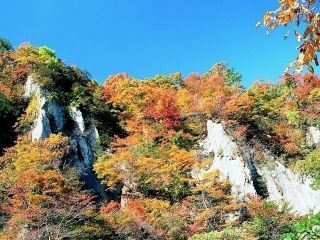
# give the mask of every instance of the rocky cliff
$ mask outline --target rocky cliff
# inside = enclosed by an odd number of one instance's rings
[[[222,123],[215,123],[210,120],[207,123],[207,137],[202,143],[203,153],[211,157],[213,159],[210,169],[219,169],[223,177],[229,179],[233,186],[232,189],[234,195],[240,200],[244,199],[246,196],[251,195],[255,196],[259,195],[263,197],[274,201],[280,205],[287,202],[294,212],[301,214],[306,214],[310,212],[316,212],[320,210],[320,190],[314,190],[310,187],[311,181],[309,178],[303,178],[295,173],[290,169],[285,166],[275,157],[266,151],[264,156],[268,159],[268,164],[257,164],[257,159],[253,158],[254,154],[247,154],[255,150],[248,147],[244,153],[239,145],[233,141],[232,137],[228,135]],[[318,144],[320,141],[319,134],[319,130],[314,128],[309,128],[309,144]]]
[[[53,133],[62,133],[70,138],[70,146],[69,155],[66,163],[75,166],[79,171],[85,183],[87,188],[92,190],[102,198],[105,199],[106,195],[104,189],[99,182],[92,169],[92,165],[96,159],[96,154],[97,142],[99,137],[98,132],[90,116],[84,114],[77,108],[70,106],[69,107],[63,106],[56,101],[52,99],[49,92],[34,82],[32,77],[28,77],[25,86],[25,91],[24,96],[28,99],[32,98],[36,99],[37,111],[36,117],[30,131],[31,137],[33,141],[42,140],[46,138]]]
[[[303,178],[295,173],[284,165],[274,156],[266,150],[264,154],[269,163],[265,164],[258,164],[254,153],[255,149],[248,147],[244,149],[237,144],[227,132],[222,123],[215,123],[210,120],[207,123],[207,137],[201,144],[202,153],[208,156],[213,160],[209,170],[216,169],[220,170],[222,177],[229,179],[232,184],[232,191],[238,200],[243,200],[248,196],[260,196],[274,201],[279,204],[288,203],[294,211],[300,214],[305,214],[311,211],[315,212],[320,210],[320,190],[314,190],[310,187],[311,179],[307,178]],[[37,116],[30,132],[31,136],[34,141],[47,138],[52,133],[62,133],[70,136],[70,152],[68,158],[67,163],[76,167],[80,172],[88,188],[93,190],[103,198],[107,198],[105,191],[100,184],[93,171],[92,166],[96,158],[97,141],[99,137],[98,132],[90,116],[84,114],[78,109],[71,106],[66,108],[50,97],[50,93],[37,84],[34,83],[32,77],[28,77],[25,87],[25,98],[29,99],[32,97],[36,99],[37,105]],[[310,127],[307,135],[308,145],[319,145],[320,141],[320,130],[314,127]]]

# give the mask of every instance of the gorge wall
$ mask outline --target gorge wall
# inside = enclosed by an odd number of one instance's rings
[[[310,212],[316,212],[320,210],[320,190],[314,190],[310,187],[311,179],[301,177],[285,166],[269,153],[266,150],[265,155],[269,163],[267,164],[258,164],[256,159],[247,153],[255,149],[246,148],[246,153],[242,152],[240,148],[227,133],[222,123],[215,123],[210,120],[207,123],[207,137],[201,144],[204,153],[213,159],[210,170],[215,169],[220,170],[222,177],[229,179],[232,184],[232,189],[233,193],[239,200],[243,200],[246,196],[250,195],[255,196],[259,195],[270,200],[274,201],[280,205],[287,202],[293,211],[299,214],[306,214]],[[319,144],[319,130],[315,129],[310,129],[309,134],[309,139],[310,143]],[[262,192],[260,188],[264,188]]]
[[[223,178],[229,179],[232,184],[232,191],[238,200],[244,200],[248,196],[260,196],[272,200],[281,205],[286,202],[292,207],[292,210],[300,214],[306,214],[313,210],[315,212],[320,210],[320,190],[314,190],[310,187],[311,179],[307,178],[302,178],[284,165],[275,157],[266,150],[264,154],[266,159],[268,159],[268,164],[258,164],[254,154],[249,154],[255,151],[253,148],[247,147],[244,149],[239,146],[226,131],[222,123],[215,123],[210,120],[207,123],[207,137],[201,144],[202,153],[212,159],[212,163],[209,170],[217,169],[220,171]],[[66,135],[70,138],[70,150],[67,163],[77,168],[81,174],[87,188],[92,190],[104,199],[109,198],[93,171],[92,166],[96,158],[97,143],[99,135],[92,118],[75,107],[70,106],[68,107],[63,106],[51,98],[49,92],[33,82],[32,77],[28,77],[25,87],[25,99],[35,98],[37,103],[37,116],[30,132],[31,138],[35,141],[45,139],[52,133],[62,133]],[[308,135],[308,144],[320,145],[320,130],[311,126]]]
[[[88,189],[92,190],[102,198],[104,199],[107,197],[103,187],[98,180],[92,169],[92,165],[96,159],[97,142],[99,137],[98,132],[91,117],[83,113],[78,109],[71,106],[69,107],[63,106],[51,98],[50,93],[34,82],[31,76],[26,80],[24,97],[27,99],[35,98],[37,107],[36,108],[37,113],[30,134],[33,141],[42,140],[48,137],[53,133],[62,133],[70,138],[70,148],[68,158],[65,164],[75,166],[78,170]]]

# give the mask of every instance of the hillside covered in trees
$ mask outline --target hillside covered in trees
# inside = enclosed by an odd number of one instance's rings
[[[69,66],[56,56],[53,49],[23,44],[14,50],[8,41],[1,39],[0,48],[0,239],[217,239],[320,239],[320,216],[315,208],[301,214],[286,201],[272,201],[270,189],[265,189],[262,178],[254,183],[255,194],[246,194],[241,198],[231,189],[236,182],[223,175],[223,169],[211,167],[215,158],[203,152],[203,142],[207,135],[207,119],[222,126],[227,134],[238,147],[238,154],[249,148],[255,153],[249,163],[257,166],[267,166],[271,173],[275,160],[302,181],[308,179],[308,191],[319,197],[320,181],[320,78],[312,74],[285,75],[278,83],[257,82],[247,89],[242,86],[240,73],[222,63],[216,64],[205,73],[186,76],[176,73],[144,79],[136,79],[124,73],[111,76],[101,85],[91,78],[89,74],[74,66]],[[214,157],[225,156],[226,144]],[[243,165],[250,164],[244,160]]]

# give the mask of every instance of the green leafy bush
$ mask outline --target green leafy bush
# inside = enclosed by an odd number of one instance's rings
[[[1,38],[0,39],[0,52],[8,51],[12,51],[13,49],[13,48],[11,44],[7,39]]]
[[[294,224],[290,232],[286,233],[281,236],[281,239],[286,240],[293,240],[308,239],[312,240],[312,239],[316,240],[320,239],[320,213],[319,213],[315,215],[310,215],[306,217]]]
[[[312,186],[314,189],[319,189],[320,187],[320,150],[315,150],[308,154],[304,160],[300,160],[295,163],[294,169],[301,174],[313,177],[313,181]]]
[[[242,230],[238,228],[227,227],[221,231],[215,231],[207,233],[197,234],[188,239],[190,240],[246,240],[243,236]]]
[[[3,95],[0,92],[0,154],[1,156],[4,147],[9,147],[12,142],[15,138],[15,134],[13,131],[13,126],[15,119],[16,112],[17,110],[13,103]]]

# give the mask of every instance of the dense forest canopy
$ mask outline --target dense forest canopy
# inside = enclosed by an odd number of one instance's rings
[[[307,144],[306,131],[309,126],[320,127],[320,79],[314,75],[286,75],[278,83],[257,82],[247,89],[241,85],[241,75],[224,63],[216,64],[204,74],[191,74],[185,77],[178,73],[157,76],[141,80],[133,78],[124,73],[110,76],[102,86],[90,78],[89,74],[73,66],[67,66],[49,47],[37,47],[24,43],[15,50],[7,40],[0,40],[0,132],[1,136],[0,179],[0,239],[129,239],[219,239],[298,239],[299,234],[305,233],[314,238],[320,233],[312,227],[320,222],[320,216],[299,217],[286,208],[279,208],[273,203],[258,197],[248,196],[247,202],[240,202],[232,195],[230,181],[222,179],[217,170],[202,172],[210,165],[210,160],[198,154],[199,142],[206,136],[206,119],[223,122],[228,131],[239,144],[250,144],[256,149],[259,163],[265,164],[262,151],[267,148],[286,165],[302,176],[307,175],[313,177],[312,188],[320,189],[320,150]],[[67,125],[65,132],[53,134],[45,140],[31,141],[29,133],[38,114],[36,96],[24,97],[25,85],[29,76],[45,91],[50,93],[50,99],[64,106],[67,112],[73,106],[92,117],[100,135],[100,140],[94,170],[108,192],[121,189],[121,202],[118,196],[111,201],[101,201],[83,185],[77,169],[71,164],[66,163],[70,145]]]
[[[275,163],[275,159],[300,180],[309,182],[311,191],[320,191],[320,145],[310,140],[310,128],[320,132],[320,78],[314,74],[314,66],[318,66],[317,54],[320,46],[320,15],[317,0],[280,0],[277,10],[266,12],[260,24],[269,31],[280,26],[290,27],[286,37],[293,33],[299,43],[297,59],[291,63],[286,72],[277,82],[257,81],[247,88],[243,86],[241,74],[224,62],[216,63],[205,73],[194,73],[184,76],[178,72],[141,79],[122,73],[109,76],[102,85],[90,77],[89,73],[74,66],[70,66],[57,56],[54,50],[45,46],[38,47],[25,42],[15,49],[8,40],[0,38],[0,240],[24,239],[28,240],[49,239],[55,240],[98,239],[163,239],[219,240],[320,239],[320,214],[314,211],[304,215],[295,212],[289,204],[271,201],[258,183],[260,190],[257,195],[246,194],[242,200],[233,192],[231,180],[212,166],[213,156],[203,151],[203,142],[207,134],[207,119],[220,124],[239,149],[239,155],[244,155],[245,149],[251,149],[255,166],[265,166],[270,170]],[[35,138],[32,134],[40,124],[51,130],[47,136]],[[97,180],[103,194],[90,186],[95,184],[93,177]],[[309,73],[301,74],[303,67],[308,67]],[[223,156],[223,148],[218,155]]]

